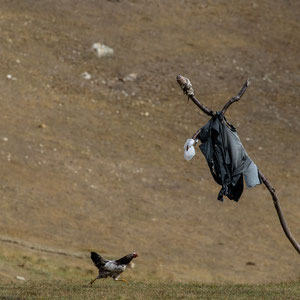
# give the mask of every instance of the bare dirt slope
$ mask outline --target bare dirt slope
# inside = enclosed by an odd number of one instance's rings
[[[22,273],[33,278],[39,276],[71,276],[80,272],[87,275],[94,271],[88,256],[90,250],[96,250],[108,257],[117,257],[134,250],[140,253],[136,268],[131,274],[136,278],[208,282],[262,282],[286,280],[300,276],[300,259],[282,232],[269,194],[263,186],[246,191],[238,204],[228,200],[222,203],[216,200],[219,186],[215,185],[200,151],[190,163],[183,160],[184,141],[209,120],[191,103],[187,104],[175,80],[177,73],[191,78],[198,98],[213,109],[220,109],[229,98],[235,95],[249,76],[252,84],[240,102],[230,108],[227,117],[237,128],[248,153],[276,188],[286,217],[293,234],[300,241],[300,212],[299,181],[300,177],[299,64],[299,1],[274,0],[256,1],[171,1],[120,0],[116,1],[69,0],[41,1],[1,0],[0,31],[0,157],[1,163],[0,200],[0,277],[9,280]],[[92,43],[101,42],[114,49],[114,56],[98,58],[91,49]],[[92,75],[89,80],[83,78],[84,71]]]

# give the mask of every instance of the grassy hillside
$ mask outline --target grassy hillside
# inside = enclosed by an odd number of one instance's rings
[[[236,126],[247,151],[276,189],[286,218],[294,236],[300,241],[300,212],[298,186],[300,177],[299,66],[299,1],[272,0],[258,1],[159,1],[25,0],[2,0],[0,23],[0,160],[1,166],[0,205],[0,279],[4,282],[16,281],[16,276],[23,276],[28,280],[68,279],[92,276],[95,271],[89,258],[89,251],[94,250],[109,258],[116,258],[135,250],[140,254],[130,275],[135,280],[170,280],[180,282],[221,283],[225,282],[246,283],[278,282],[300,278],[300,259],[282,232],[269,194],[263,186],[245,191],[239,203],[216,201],[219,187],[213,181],[200,150],[190,163],[183,160],[184,141],[209,120],[190,101],[188,105],[175,80],[177,74],[188,76],[192,82],[198,98],[214,110],[220,109],[229,98],[236,95],[247,77],[252,83],[240,102],[228,109],[228,120]],[[114,50],[113,56],[98,58],[91,49],[92,43],[105,43]],[[83,72],[88,72],[92,78],[84,79]]]

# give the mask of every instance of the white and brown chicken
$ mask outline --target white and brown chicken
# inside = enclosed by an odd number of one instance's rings
[[[95,252],[91,252],[91,258],[95,266],[99,269],[99,273],[97,277],[89,283],[92,285],[97,279],[112,277],[115,281],[119,281],[128,282],[127,280],[123,279],[119,279],[120,274],[124,272],[127,266],[131,263],[132,259],[138,257],[138,254],[134,252],[134,253],[129,254],[117,260],[107,260],[102,257],[97,253]]]

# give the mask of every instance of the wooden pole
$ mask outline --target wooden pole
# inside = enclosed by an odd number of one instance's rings
[[[275,208],[283,230],[290,242],[300,255],[300,246],[297,242],[292,235],[284,218],[279,202],[279,200],[276,194],[275,190],[265,176],[259,171],[259,175],[262,181],[270,193],[272,197]],[[180,86],[185,94],[188,95],[188,99],[191,99],[203,112],[212,117],[217,114],[214,112],[199,101],[194,95],[194,91],[191,83],[189,79],[180,75],[177,76],[177,81]],[[222,110],[222,114],[224,115],[231,104],[239,100],[243,95],[250,83],[248,79],[244,84],[238,95],[230,99],[224,106]],[[196,139],[201,129],[200,129],[193,135],[193,139]]]
[[[259,175],[260,175],[262,181],[266,187],[269,191],[272,197],[274,205],[276,210],[282,227],[285,234],[293,246],[300,255],[300,246],[297,242],[292,235],[284,218],[280,205],[279,200],[276,194],[275,190],[265,176],[259,171]]]

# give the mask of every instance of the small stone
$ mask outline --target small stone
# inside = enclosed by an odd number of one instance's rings
[[[6,141],[7,143],[8,139],[7,137],[3,137],[2,139],[5,143]]]
[[[17,79],[10,74],[9,73],[6,77],[8,78],[6,79],[15,80]]]
[[[46,128],[47,126],[46,125],[42,123],[43,124],[39,124],[38,127],[39,128]]]
[[[131,73],[129,74],[123,78],[123,81],[135,81],[137,78],[137,74],[135,73]]]
[[[102,57],[108,56],[112,56],[114,52],[115,51],[111,48],[103,44],[98,43],[94,43],[92,46],[92,49],[96,54],[99,58]]]
[[[81,75],[81,77],[85,79],[86,80],[90,80],[92,76],[90,76],[92,75],[87,72],[83,72]]]
[[[122,90],[122,94],[126,97],[128,97],[128,93],[124,90]]]
[[[20,276],[16,276],[16,279],[23,281],[26,281],[24,277]]]

